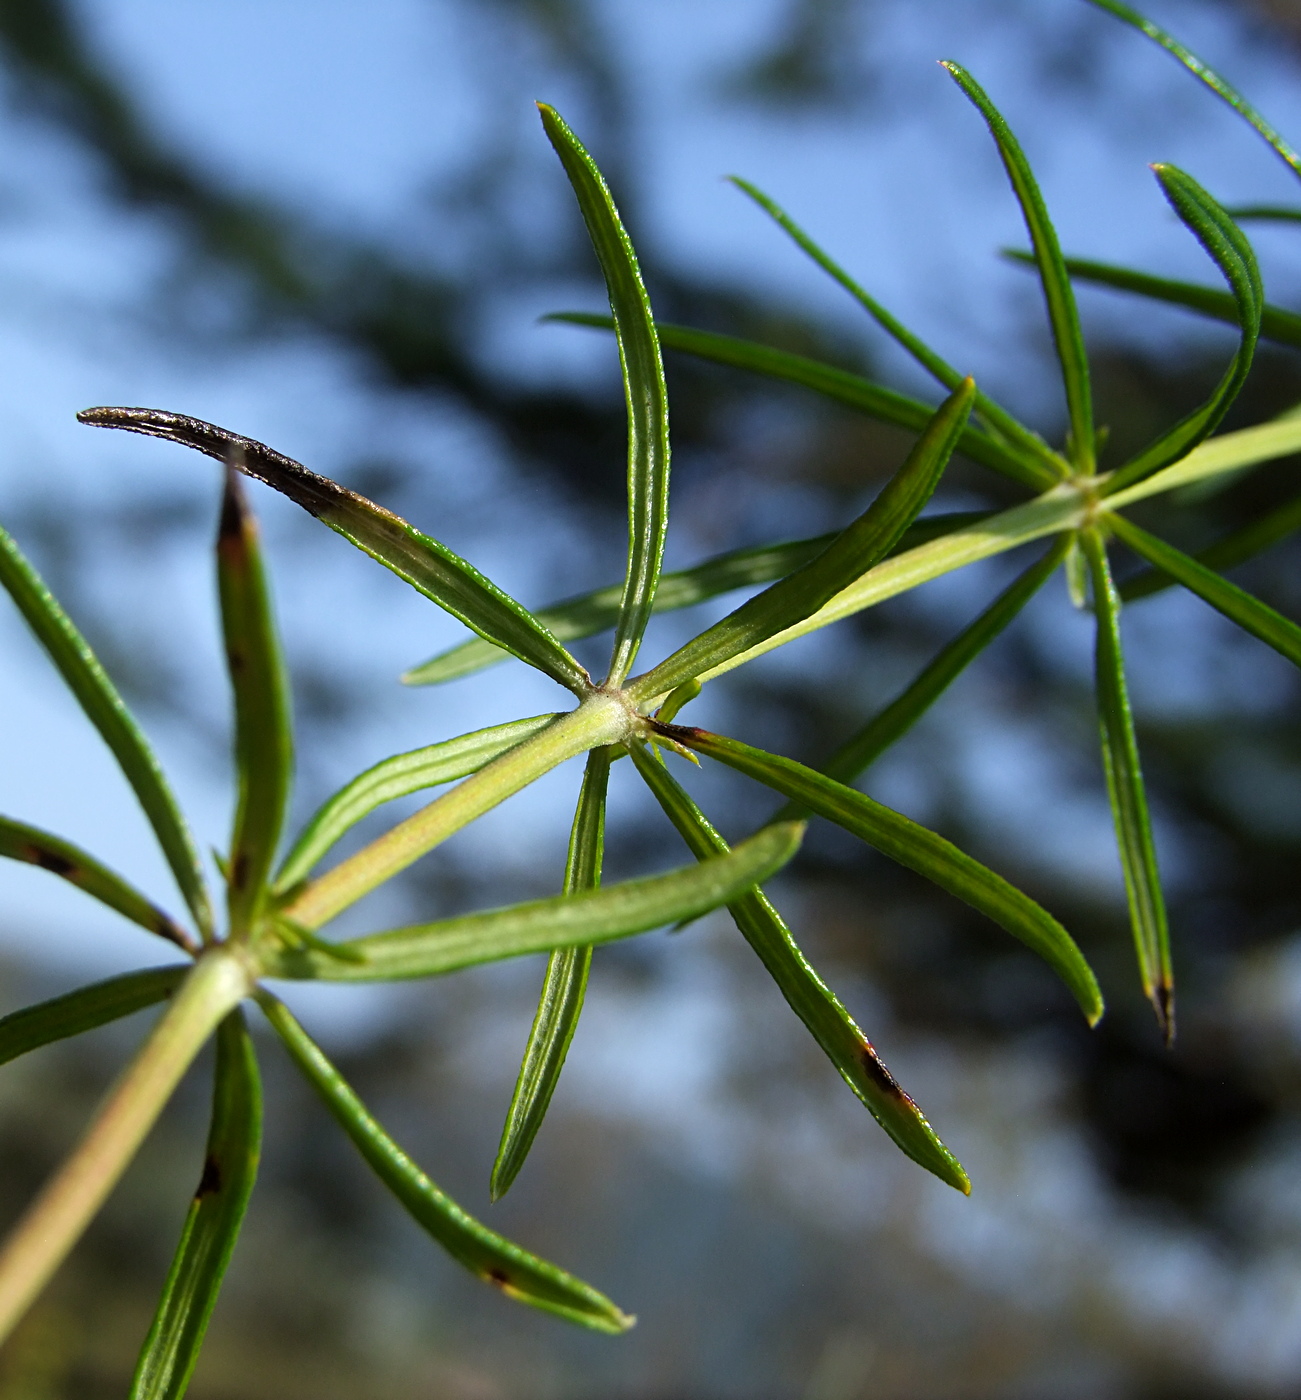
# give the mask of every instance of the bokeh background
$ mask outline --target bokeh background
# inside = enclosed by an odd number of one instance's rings
[[[373,1181],[271,1041],[262,1040],[270,1108],[261,1181],[192,1392],[199,1400],[597,1400],[1268,1397],[1301,1391],[1301,765],[1295,672],[1173,589],[1125,614],[1133,681],[1176,937],[1182,1036],[1166,1053],[1137,989],[1093,728],[1090,629],[1057,583],[865,781],[868,791],[961,840],[1062,915],[1100,971],[1112,1010],[1090,1034],[1045,969],[981,920],[837,833],[817,829],[778,889],[802,942],[975,1179],[967,1201],[901,1159],[821,1057],[724,918],[602,950],[565,1075],[530,1162],[505,1202],[489,1207],[486,1181],[542,971],[537,958],[402,990],[299,989],[293,1003],[401,1142],[470,1210],[599,1285],[641,1320],[625,1339],[596,1338],[504,1301],[450,1264]],[[183,410],[260,439],[396,508],[532,604],[613,580],[622,568],[623,412],[613,345],[597,333],[538,323],[548,310],[601,308],[595,263],[531,103],[557,104],[604,165],[638,246],[659,315],[833,358],[920,393],[930,386],[720,175],[741,172],[776,196],[897,313],[1047,433],[1063,420],[1034,282],[996,254],[1025,237],[985,130],[934,60],[963,61],[1001,103],[1036,165],[1068,251],[1212,281],[1212,270],[1161,200],[1146,163],[1179,162],[1226,201],[1297,202],[1285,167],[1166,58],[1079,0],[370,0],[4,0],[0,10],[0,510],[140,710],[205,844],[221,847],[230,812],[228,698],[217,645],[211,551],[219,486],[216,465],[169,445],[78,428],[77,408],[119,402]],[[560,703],[553,687],[515,664],[434,691],[403,689],[397,674],[460,636],[453,621],[271,493],[257,487],[301,724],[297,814],[379,757]],[[674,566],[726,548],[825,530],[857,511],[906,450],[906,438],[797,392],[674,359]],[[3,1400],[122,1396],[199,1169],[209,1085],[200,1063],[86,1241],[0,1356]],[[939,581],[714,685],[689,714],[698,721],[814,761],[894,693],[1020,566],[1011,558]],[[108,757],[9,607],[0,608],[0,808],[78,840],[162,897],[167,873]],[[356,930],[555,891],[578,774],[571,764],[458,837],[349,917]],[[1118,452],[1184,412],[1221,373],[1230,331],[1103,292],[1081,294],[1103,414]],[[0,1010],[167,953],[39,870],[0,869]],[[0,1077],[0,1216],[12,1219],[70,1142],[144,1028],[143,1017],[9,1065]],[[1283,131],[1301,132],[1301,8],[1291,0],[1153,0],[1153,11],[1252,94]],[[1193,547],[1297,490],[1298,463],[1281,462],[1165,515],[1166,531]],[[677,865],[685,854],[627,773],[615,769],[610,874]],[[1234,423],[1250,422],[1301,399],[1295,356],[1263,352]],[[772,807],[741,780],[704,772],[690,782],[732,835]],[[1301,611],[1297,550],[1282,545],[1235,576],[1288,613]],[[1270,299],[1295,307],[1301,288],[1295,232],[1258,230]],[[959,463],[938,504],[955,510],[1012,501],[997,482]],[[656,652],[736,600],[653,624]]]

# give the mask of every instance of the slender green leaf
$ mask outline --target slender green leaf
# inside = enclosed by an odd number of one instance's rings
[[[140,926],[176,944],[188,952],[195,952],[194,940],[171,917],[117,874],[78,847],[40,829],[0,816],[0,855],[38,866],[70,882]]]
[[[728,591],[781,578],[815,559],[837,537],[834,532],[819,537],[729,551],[708,559],[690,569],[662,574],[653,607],[655,613],[688,607]],[[545,607],[534,614],[562,641],[593,635],[612,627],[617,620],[622,588],[616,584]],[[444,652],[401,676],[403,683],[411,685],[438,684],[470,674],[508,659],[508,654],[477,637]],[[913,521],[890,554],[896,554],[991,517],[989,511],[939,513]]]
[[[585,671],[530,613],[446,546],[419,531],[402,518],[262,444],[203,421],[164,411],[139,408],[98,407],[80,411],[78,420],[89,425],[126,430],[177,442],[225,462],[232,449],[242,454],[241,471],[278,490],[482,636],[529,663],[581,697],[590,683]]]
[[[1096,665],[1097,698],[1104,767],[1127,894],[1130,917],[1144,991],[1151,1001],[1168,1044],[1174,1037],[1174,989],[1167,920],[1138,749],[1125,676],[1119,624],[1120,602],[1114,587],[1103,540],[1095,529],[1084,533],[1084,545],[1090,566],[1097,622]]]
[[[1254,557],[1301,529],[1301,494],[1276,509],[1222,538],[1193,556],[1199,564],[1216,571],[1233,567]],[[1123,601],[1132,602],[1160,591],[1174,584],[1176,580],[1164,571],[1153,568],[1127,580],[1118,590]]]
[[[293,764],[293,748],[289,685],[271,606],[256,523],[248,507],[238,474],[241,453],[234,447],[227,465],[224,499],[216,547],[218,580],[226,658],[234,700],[234,737],[237,797],[227,864],[230,931],[236,937],[247,933],[261,913],[290,795]]]
[[[1241,333],[1238,349],[1216,389],[1205,402],[1109,478],[1104,491],[1110,495],[1186,455],[1214,430],[1236,397],[1249,373],[1260,331],[1264,299],[1260,275],[1253,250],[1243,234],[1213,198],[1195,180],[1173,166],[1158,165],[1153,168],[1169,202],[1228,280],[1237,306]]]
[[[969,415],[976,389],[969,379],[939,409],[900,469],[864,513],[835,538],[817,558],[748,601],[630,685],[628,691],[635,701],[644,701],[667,692],[809,617],[851,582],[864,574],[888,554],[931,496],[949,460],[959,434]]]
[[[1063,534],[1047,553],[1027,569],[925,667],[912,684],[836,751],[820,771],[839,782],[849,784],[917,722],[971,662],[1000,635],[1063,562],[1070,544],[1070,537]]]
[[[670,457],[668,400],[658,339],[649,301],[634,250],[605,181],[588,152],[553,108],[539,103],[544,128],[571,182],[606,282],[619,349],[628,418],[628,494],[629,544],[626,574],[608,684],[618,687],[628,675],[650,616],[659,576],[667,527]]]
[[[1226,212],[1237,221],[1249,220],[1291,222],[1301,222],[1301,208],[1289,206],[1257,205],[1242,205],[1238,206],[1226,206]]]
[[[521,1168],[545,1116],[581,1014],[592,954],[590,945],[555,950],[550,954],[538,1005],[492,1171],[490,1188],[493,1201],[505,1194]],[[564,885],[566,895],[594,889],[600,885],[604,845],[606,794],[611,757],[608,748],[590,752],[571,832]]]
[[[934,412],[933,407],[853,373],[813,359],[735,337],[657,321],[661,345],[703,359],[800,385],[876,419],[915,431],[922,431]],[[1023,457],[1001,440],[973,426],[965,427],[956,450],[968,458],[1036,490],[1052,485],[1059,475],[1044,468],[1040,455]],[[613,318],[585,313],[555,313],[543,320],[613,330]]]
[[[218,1029],[212,1113],[203,1169],[162,1294],[158,1308],[137,1363],[129,1400],[180,1400],[188,1387],[257,1176],[262,1134],[262,1089],[254,1048],[240,1010],[230,1012]]]
[[[132,1014],[167,998],[190,971],[190,964],[177,964],[122,975],[16,1011],[0,1019],[0,1064],[4,1064],[30,1051],[60,1040],[76,1036]]]
[[[960,65],[948,61],[941,63],[984,118],[995,141],[1030,235],[1062,375],[1069,416],[1069,455],[1080,473],[1092,474],[1096,468],[1092,398],[1088,362],[1071,283],[1065,267],[1057,235],[1031,168],[1009,125],[977,81]]]
[[[1234,326],[1240,325],[1239,305],[1233,294],[1216,288],[1156,276],[1110,264],[1083,259],[1067,258],[1065,265],[1072,278],[1098,284],[1187,308]],[[1294,348],[1301,348],[1301,316],[1273,305],[1263,304],[1261,313],[1260,334],[1262,338]],[[1031,255],[1015,250],[1004,250],[1005,256],[1017,262],[1032,262]],[[1240,212],[1225,210],[1235,217],[1240,217]]]
[[[1295,665],[1301,666],[1301,628],[1269,606],[1189,556],[1119,516],[1111,516],[1109,523],[1116,536],[1168,576],[1174,579],[1245,630],[1276,650]]]
[[[294,1060],[375,1173],[419,1224],[464,1267],[513,1298],[598,1331],[614,1334],[627,1330],[636,1320],[620,1311],[606,1297],[574,1277],[520,1248],[478,1222],[442,1192],[382,1128],[341,1075],[284,1005],[264,990],[256,994],[260,1005]]]
[[[739,930],[759,957],[784,997],[853,1092],[906,1155],[956,1189],[969,1194],[970,1182],[959,1162],[937,1136],[913,1100],[903,1091],[852,1017],[808,961],[778,911],[758,889],[730,901],[728,908]],[[670,773],[640,745],[631,750],[637,768],[694,855],[703,861],[728,852],[728,845]]]
[[[6,531],[0,528],[0,580],[11,595],[27,623],[115,757],[150,822],[187,905],[204,935],[213,931],[212,912],[197,849],[157,759],[125,703],[83,637]]]
[[[951,392],[956,391],[963,378],[958,371],[908,330],[863,288],[798,226],[782,208],[750,182],[734,176],[730,180],[779,225],[796,244],[854,298],[885,331]],[[978,393],[975,405],[976,415],[1015,451],[1019,450],[1028,465],[1038,464],[1042,470],[1042,485],[1046,487],[1069,474],[1070,466],[1039,437],[986,395]]]
[[[415,792],[454,780],[474,772],[550,724],[557,716],[549,714],[480,730],[386,759],[359,775],[328,799],[306,825],[277,874],[272,890],[281,895],[296,886],[346,832],[381,805]],[[496,655],[506,656],[494,647]]]
[[[1295,173],[1301,174],[1301,157],[1281,136],[1235,89],[1178,40],[1122,0],[1089,0],[1096,6],[1110,13],[1138,30],[1163,48],[1250,124]]]
[[[364,961],[354,963],[326,956],[312,949],[267,950],[263,955],[263,972],[269,976],[347,981],[391,980],[438,975],[473,965],[532,953],[610,941],[704,914],[764,880],[786,863],[797,850],[804,830],[800,822],[772,826],[738,846],[731,855],[656,876],[476,914],[371,935],[339,946],[361,955]]]
[[[841,826],[892,859],[924,876],[995,921],[1046,960],[1071,990],[1092,1025],[1104,1011],[1101,994],[1090,968],[1066,930],[1048,913],[1018,889],[937,834],[859,792],[790,759],[775,756],[732,739],[698,729],[653,723],[665,736],[720,761],[777,790],[804,808]]]

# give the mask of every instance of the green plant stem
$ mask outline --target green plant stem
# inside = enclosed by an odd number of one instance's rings
[[[252,976],[244,960],[230,948],[217,948],[201,957],[138,1053],[109,1094],[80,1143],[21,1218],[0,1253],[0,1342],[8,1335],[66,1257],[125,1170],[185,1072],[214,1028],[252,990]]]
[[[397,874],[453,834],[569,758],[598,746],[619,742],[629,733],[633,721],[630,710],[619,697],[596,691],[575,710],[562,715],[535,736],[518,745],[306,887],[283,911],[284,918],[309,931],[320,927],[357,900]]]

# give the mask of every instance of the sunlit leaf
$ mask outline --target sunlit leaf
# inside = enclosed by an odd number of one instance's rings
[[[550,724],[556,716],[545,715],[487,728],[386,759],[359,775],[328,799],[306,825],[279,869],[273,887],[277,893],[287,891],[308,875],[330,848],[349,830],[379,806],[406,795],[468,775]],[[506,654],[493,647],[494,654],[505,658]]]
[[[1193,556],[1197,562],[1212,570],[1224,570],[1249,560],[1301,529],[1301,496],[1297,496],[1283,505],[1222,538]],[[1131,602],[1149,596],[1173,585],[1176,579],[1155,567],[1128,579],[1118,589],[1123,602]]]
[[[960,373],[905,327],[843,269],[778,205],[754,185],[738,177],[731,177],[733,183],[777,223],[799,247],[853,297],[885,331],[950,391],[955,391],[962,380]],[[981,392],[977,397],[975,408],[977,417],[1029,461],[1040,463],[1046,472],[1043,482],[1045,486],[1068,475],[1069,465],[1039,437]]]
[[[1005,928],[1048,962],[1071,990],[1092,1025],[1100,1018],[1104,1005],[1094,975],[1067,931],[1032,899],[941,836],[859,792],[801,764],[700,729],[668,725],[661,728],[667,737],[720,761],[784,794],[800,807],[836,823],[892,859],[924,876]]]
[[[38,866],[68,881],[144,928],[192,952],[195,947],[193,940],[170,916],[113,871],[76,846],[42,830],[0,816],[0,855]]]
[[[975,392],[973,381],[967,380],[939,409],[905,461],[869,507],[813,560],[751,599],[629,685],[628,692],[638,702],[662,695],[809,617],[846,586],[886,556],[930,498],[950,458],[957,438],[969,415]]]
[[[224,498],[216,549],[223,635],[234,703],[234,737],[237,796],[227,863],[230,930],[236,937],[248,932],[261,912],[290,794],[293,764],[293,749],[289,686],[270,601],[256,523],[248,508],[238,474],[240,452],[234,448],[227,466]]]
[[[685,608],[734,589],[772,582],[815,559],[836,537],[835,532],[813,538],[746,548],[716,555],[691,568],[661,575],[653,607],[655,613]],[[623,587],[614,584],[543,608],[534,615],[562,641],[594,635],[615,625]],[[478,637],[441,653],[401,676],[404,683],[412,685],[438,684],[470,674],[508,659],[508,654]],[[991,517],[990,511],[938,513],[913,521],[890,554],[895,554]]]
[[[509,1296],[598,1331],[615,1334],[626,1330],[634,1321],[595,1289],[517,1246],[478,1222],[441,1191],[383,1129],[352,1089],[284,1005],[268,993],[260,992],[257,1000],[294,1059],[371,1168],[419,1224],[462,1265]]]
[[[569,177],[605,278],[618,341],[628,418],[628,491],[629,547],[626,574],[608,684],[619,686],[629,673],[650,615],[660,571],[667,525],[670,464],[668,397],[654,321],[635,253],[605,181],[592,158],[560,116],[547,104],[539,104],[544,128]]]
[[[499,1199],[509,1188],[523,1164],[547,1110],[581,1014],[592,954],[590,945],[559,949],[550,954],[540,997],[492,1171],[490,1185],[492,1199]],[[603,749],[590,752],[571,831],[564,885],[566,895],[594,889],[600,885],[604,845],[606,794],[610,764],[610,751]]]
[[[127,1016],[166,999],[184,979],[190,969],[190,964],[179,964],[140,971],[112,978],[14,1012],[0,1019],[0,1065],[30,1051],[60,1040],[76,1036]]]
[[[1295,665],[1301,666],[1301,628],[1269,606],[1196,560],[1122,518],[1114,515],[1109,523],[1116,536],[1169,577],[1181,584],[1245,630],[1276,650]]]
[[[960,1163],[937,1136],[915,1103],[901,1088],[842,1004],[811,966],[781,916],[760,890],[753,890],[728,903],[730,915],[790,1005],[853,1092],[906,1155],[958,1190],[968,1193],[971,1185]],[[727,844],[664,767],[639,746],[632,750],[633,760],[662,807],[697,858],[704,861],[728,852]]]
[[[212,933],[212,912],[197,849],[157,759],[136,722],[88,644],[8,534],[0,528],[0,582],[6,587],[28,624],[115,757],[148,818],[189,909],[203,932]]]
[[[657,321],[661,345],[700,358],[802,386],[882,421],[914,431],[923,431],[933,414],[933,407],[856,374],[813,359],[735,337]],[[964,427],[956,452],[1034,489],[1044,489],[1058,480],[1058,473],[1045,468],[1040,454],[1019,454],[1015,448],[973,426]],[[544,320],[613,330],[613,318],[585,313],[555,313]]]
[[[1199,284],[1159,277],[1110,264],[1069,257],[1064,264],[1073,279],[1090,282],[1190,309],[1236,327],[1240,324],[1239,305],[1232,293]],[[1261,313],[1260,334],[1262,338],[1295,348],[1301,348],[1301,316],[1274,305],[1264,304]],[[1005,255],[1016,261],[1032,261],[1029,255],[1015,250],[1005,250]],[[1224,210],[1237,220],[1242,217],[1241,210]]]
[[[1068,407],[1070,456],[1079,470],[1088,475],[1095,470],[1094,428],[1089,368],[1073,292],[1056,233],[1030,165],[1006,121],[974,78],[957,63],[943,62],[944,67],[983,116],[994,139],[1021,210],[1032,243],[1059,362]]]
[[[1095,6],[1108,12],[1140,31],[1168,52],[1204,84],[1246,120],[1296,173],[1301,174],[1301,157],[1261,115],[1228,83],[1176,38],[1121,0],[1090,0]]]
[[[96,407],[77,414],[80,422],[95,426],[118,428],[177,442],[225,462],[232,450],[242,455],[241,470],[282,493],[484,637],[532,665],[577,694],[585,694],[589,681],[585,671],[530,613],[442,543],[420,532],[400,517],[256,441],[196,419],[164,411],[139,408]]]
[[[433,976],[474,965],[526,954],[609,941],[705,914],[770,876],[794,855],[803,834],[803,823],[784,823],[770,827],[736,847],[730,855],[652,877],[364,937],[342,946],[363,955],[363,963],[346,962],[306,948],[264,953],[265,975],[344,981],[366,981]]]
[[[139,1357],[129,1400],[180,1400],[188,1387],[256,1179],[262,1137],[262,1091],[255,1053],[241,1011],[231,1011],[218,1029],[214,1089],[210,1129],[202,1172],[156,1314]]]
[[[1151,1000],[1167,1042],[1174,1036],[1174,989],[1167,920],[1138,749],[1125,676],[1119,624],[1120,603],[1114,588],[1103,540],[1094,529],[1084,534],[1084,543],[1091,570],[1097,626],[1095,665],[1103,761],[1125,882],[1130,916],[1144,992]]]

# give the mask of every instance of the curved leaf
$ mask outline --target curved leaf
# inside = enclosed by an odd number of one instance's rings
[[[591,684],[586,672],[529,612],[446,546],[419,531],[402,518],[262,444],[203,421],[160,410],[98,406],[78,413],[78,420],[89,425],[126,430],[177,442],[224,462],[232,450],[242,454],[240,470],[282,493],[475,631],[545,673],[581,697]]]
[[[494,1201],[504,1195],[521,1168],[545,1116],[581,1014],[592,954],[591,946],[577,946],[551,952],[543,986],[492,1171],[489,1190]],[[566,895],[596,888],[600,885],[604,846],[606,794],[611,757],[608,749],[590,752],[571,831],[564,885]]]
[[[784,794],[802,807],[841,826],[892,859],[924,876],[1005,928],[1048,962],[1070,989],[1092,1025],[1102,1016],[1103,1001],[1092,971],[1066,930],[1032,899],[942,837],[859,792],[798,763],[703,730],[651,722],[653,727],[686,747],[708,755]]]
[[[0,528],[0,581],[7,589],[27,623],[115,757],[148,818],[187,905],[203,934],[210,936],[213,929],[212,911],[195,844],[157,759],[127,706],[83,637],[5,530]]]
[[[557,716],[550,714],[490,727],[386,759],[356,777],[326,801],[307,824],[281,866],[273,885],[273,891],[282,894],[298,884],[347,831],[384,803],[471,774],[550,724]],[[494,647],[494,653],[504,658],[506,654]]]
[[[1081,473],[1092,474],[1096,468],[1092,398],[1088,362],[1072,288],[1055,231],[1031,167],[1009,125],[974,78],[958,64],[946,61],[941,63],[984,118],[995,141],[1021,210],[1033,247],[1063,380],[1070,426],[1070,456]]]
[[[1237,307],[1241,334],[1238,349],[1222,379],[1206,402],[1170,429],[1144,451],[1108,478],[1103,494],[1111,494],[1150,475],[1187,454],[1214,430],[1236,397],[1249,372],[1260,331],[1264,299],[1260,275],[1253,250],[1243,234],[1214,199],[1197,182],[1174,166],[1158,165],[1153,168],[1171,206],[1214,261],[1230,285]]]
[[[190,964],[176,964],[118,976],[16,1011],[0,1019],[0,1064],[4,1064],[30,1051],[51,1043],[76,1036],[127,1016],[166,999],[184,979],[190,969]]]
[[[737,847],[730,855],[660,875],[461,917],[379,933],[340,945],[363,961],[345,961],[308,948],[265,952],[262,969],[267,976],[345,981],[390,980],[438,975],[465,967],[531,953],[610,941],[704,914],[769,877],[793,856],[803,836],[803,823],[785,823],[768,828]]]
[[[233,448],[227,465],[224,501],[216,547],[218,580],[225,648],[233,695],[237,797],[227,864],[230,931],[233,936],[245,935],[261,913],[289,799],[292,780],[293,746],[288,679],[272,612],[256,526],[237,475],[241,453]]]
[[[670,464],[668,399],[655,324],[635,253],[606,184],[594,161],[561,117],[547,104],[538,104],[544,128],[569,177],[606,281],[619,349],[628,418],[628,497],[629,539],[628,560],[608,684],[618,687],[630,670],[650,615],[660,571],[667,525]]]
[[[162,1294],[158,1308],[137,1363],[129,1400],[181,1400],[188,1387],[257,1176],[262,1134],[262,1092],[255,1052],[241,1012],[237,1008],[221,1023],[216,1036],[217,1048],[211,1121],[203,1169]]]
[[[68,881],[145,929],[164,938],[189,952],[195,952],[194,941],[170,916],[118,875],[76,846],[40,829],[0,816],[0,855],[38,866]]]
[[[965,1195],[970,1193],[970,1182],[960,1163],[940,1140],[913,1100],[903,1091],[846,1009],[809,963],[781,916],[760,890],[745,893],[727,905],[732,918],[789,1004],[844,1080],[885,1131],[907,1156]],[[665,768],[639,745],[631,750],[635,765],[696,858],[703,861],[728,852],[727,844]]]
[[[745,603],[626,687],[630,697],[638,704],[668,692],[805,619],[888,554],[932,495],[969,415],[975,393],[974,382],[968,379],[939,409],[905,461],[869,507],[808,564]]]
[[[329,1060],[282,1003],[265,991],[257,993],[257,1001],[297,1064],[377,1176],[419,1224],[462,1265],[509,1296],[597,1331],[616,1334],[627,1330],[635,1321],[589,1285],[520,1248],[478,1222],[441,1191],[383,1129]]]

